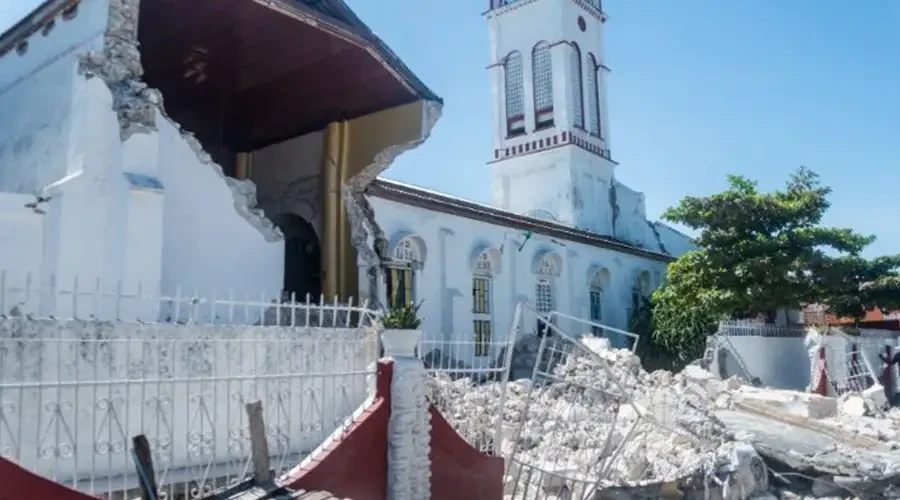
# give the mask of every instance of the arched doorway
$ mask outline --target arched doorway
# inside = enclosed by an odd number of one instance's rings
[[[318,302],[321,292],[321,251],[319,239],[312,225],[302,217],[289,213],[279,215],[274,221],[284,234],[285,240],[283,297],[288,301],[293,292],[298,302],[305,301],[308,293],[311,301]]]

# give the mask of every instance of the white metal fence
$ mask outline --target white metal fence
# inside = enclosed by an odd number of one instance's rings
[[[16,316],[146,323],[212,324],[235,325],[269,325],[340,328],[351,328],[371,326],[379,314],[369,309],[367,301],[355,304],[353,297],[343,303],[335,298],[303,296],[284,293],[260,293],[255,295],[231,290],[214,290],[186,289],[177,285],[170,294],[150,292],[139,283],[129,287],[119,281],[112,285],[98,279],[84,280],[76,276],[69,282],[62,283],[52,276],[44,283],[29,274],[14,277],[5,270],[0,270],[0,316]]]
[[[720,322],[717,335],[724,336],[741,336],[802,338],[806,336],[807,332],[806,327],[802,325],[780,325],[747,320],[730,320]]]
[[[118,498],[138,485],[130,450],[131,437],[142,433],[148,438],[154,457],[162,498],[199,498],[217,486],[242,479],[251,472],[249,432],[244,405],[249,401],[262,400],[273,466],[279,474],[321,443],[365,400],[378,344],[373,335],[301,335],[292,329],[265,328],[271,334],[244,338],[95,338],[89,330],[75,331],[65,325],[17,318],[0,320],[0,423],[0,454],[29,469],[71,487],[107,498]],[[32,337],[29,324],[45,323],[44,331],[56,329],[56,336]]]
[[[488,391],[494,404],[505,400],[511,360],[516,336],[514,331],[483,335],[477,338],[473,333],[462,338],[454,336],[449,340],[438,334],[426,332],[419,345],[418,353],[430,378],[430,396],[433,403],[452,427],[473,447],[483,452],[495,453],[494,445],[499,429],[493,418],[478,418],[466,412],[465,407],[459,404],[461,398],[466,398],[469,386],[478,386],[483,391]]]

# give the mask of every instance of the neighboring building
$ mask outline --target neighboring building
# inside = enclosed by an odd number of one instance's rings
[[[400,153],[423,143],[440,113],[441,101],[339,0],[198,0],[174,3],[162,0],[49,0],[0,38],[0,261],[8,270],[6,279],[22,287],[29,277],[47,291],[82,278],[81,286],[140,290],[145,294],[249,294],[273,297],[283,290],[298,296],[376,299],[385,302],[423,301],[424,329],[431,338],[472,342],[472,355],[489,362],[496,354],[489,346],[508,331],[516,303],[524,300],[541,314],[554,310],[624,328],[636,300],[661,284],[669,261],[693,247],[690,239],[663,224],[646,220],[644,196],[617,181],[611,149],[602,45],[605,16],[596,0],[494,0],[486,14],[491,32],[494,149],[491,154],[493,207],[375,177]],[[48,293],[39,307],[65,315],[67,305]],[[371,251],[371,234],[387,238],[386,252],[379,241]]]

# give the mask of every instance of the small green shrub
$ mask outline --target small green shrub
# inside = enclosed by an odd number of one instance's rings
[[[422,322],[418,316],[418,312],[423,302],[416,304],[412,303],[400,306],[393,306],[388,310],[383,319],[383,324],[386,329],[401,329],[414,330],[419,328]]]

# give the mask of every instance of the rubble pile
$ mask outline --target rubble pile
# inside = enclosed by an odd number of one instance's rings
[[[900,409],[884,411],[875,391],[832,398],[803,393],[753,387],[736,378],[721,380],[699,366],[691,365],[679,373],[643,371],[638,357],[628,350],[611,349],[599,339],[587,337],[577,349],[547,349],[557,356],[535,361],[539,363],[536,379],[509,380],[504,401],[500,384],[437,376],[432,379],[431,395],[447,419],[469,441],[513,459],[507,479],[507,498],[658,498],[664,485],[723,499],[769,498],[900,498],[900,458]],[[597,484],[604,486],[591,497],[583,495]],[[499,427],[501,439],[494,442]]]

